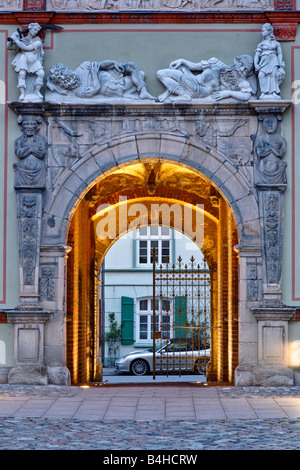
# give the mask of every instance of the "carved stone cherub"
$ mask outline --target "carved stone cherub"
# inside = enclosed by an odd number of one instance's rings
[[[255,141],[255,149],[257,157],[255,180],[256,184],[286,184],[286,163],[282,161],[282,159],[286,152],[286,140],[278,132],[278,122],[282,116],[270,115],[269,116],[261,117],[264,133],[258,136]]]
[[[19,164],[14,164],[15,174],[15,188],[26,187],[45,187],[46,168],[44,159],[47,147],[46,140],[43,136],[38,135],[42,118],[33,116],[35,117],[19,117],[18,122],[24,134],[15,140],[15,151],[16,155],[19,159]]]

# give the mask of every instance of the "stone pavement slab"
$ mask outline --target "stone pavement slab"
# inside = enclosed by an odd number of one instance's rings
[[[42,387],[33,387],[0,385],[0,417],[28,417],[76,419],[92,419],[117,420],[135,419],[170,420],[236,419],[285,418],[300,418],[300,395],[298,387],[292,387],[293,391],[281,387],[270,390],[268,396],[265,388],[248,388],[197,386],[187,384],[176,386],[150,386],[146,385],[134,386],[115,386],[65,387],[48,386]]]
[[[300,387],[201,387],[187,385],[173,386],[98,386],[88,388],[74,387],[1,385],[0,384],[0,449],[11,450],[99,450],[104,451],[137,450],[173,450],[181,453],[186,450],[300,450]]]

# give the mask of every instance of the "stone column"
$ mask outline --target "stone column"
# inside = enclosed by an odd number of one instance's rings
[[[284,216],[284,193],[287,185],[286,174],[286,163],[282,161],[286,152],[286,141],[281,134],[280,123],[282,116],[279,109],[271,108],[261,110],[257,120],[262,123],[260,131],[254,142],[256,157],[254,164],[254,179],[258,197],[262,240],[262,296],[255,305],[248,304],[257,322],[257,363],[252,371],[252,377],[253,385],[275,386],[284,385],[293,385],[294,381],[292,370],[288,368],[288,322],[293,316],[295,310],[282,304],[282,293],[281,289],[282,269],[283,228]]]
[[[66,365],[66,298],[66,261],[71,248],[63,245],[42,245],[40,257],[40,278],[39,285],[41,306],[46,310],[50,310],[52,314],[49,320],[45,326],[45,363],[50,384],[61,385],[70,385],[70,373]]]
[[[43,119],[36,115],[25,114],[17,119],[23,135],[16,139],[15,146],[16,155],[20,162],[14,165],[15,173],[15,187],[17,199],[18,232],[19,248],[20,298],[19,306],[7,314],[8,321],[14,324],[14,366],[10,371],[8,377],[8,383],[19,383],[44,384],[48,383],[48,374],[45,366],[44,347],[44,326],[50,316],[50,311],[44,310],[40,304],[39,293],[40,258],[41,230],[43,196],[46,180],[46,168],[45,159],[47,148],[46,139],[38,133]]]
[[[258,340],[257,323],[251,311],[251,307],[255,306],[262,301],[262,250],[261,246],[255,245],[244,246],[239,245],[234,248],[238,252],[239,258],[239,364],[235,371],[234,381],[236,386],[253,386],[255,382],[253,371],[257,365],[258,358],[257,349]]]

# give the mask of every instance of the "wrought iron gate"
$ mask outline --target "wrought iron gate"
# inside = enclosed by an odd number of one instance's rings
[[[211,295],[212,287],[211,273],[206,263],[196,264],[195,259],[191,258],[189,264],[184,264],[182,258],[178,258],[176,264],[157,265],[155,248],[152,253],[153,271],[153,352],[153,380],[158,372],[169,374],[176,373],[180,375],[187,372],[195,372],[206,375],[210,359],[211,319],[212,299]]]

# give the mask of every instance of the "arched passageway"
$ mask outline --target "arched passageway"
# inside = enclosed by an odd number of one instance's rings
[[[99,271],[104,258],[109,249],[123,234],[140,226],[153,225],[166,225],[188,235],[201,249],[211,271],[212,287],[211,297],[212,301],[211,324],[215,327],[212,331],[211,346],[213,367],[207,380],[233,383],[234,369],[238,364],[238,257],[235,247],[238,243],[238,232],[233,212],[228,203],[209,179],[185,165],[169,160],[151,158],[139,162],[131,161],[104,174],[98,179],[81,200],[73,214],[69,227],[67,244],[71,248],[67,264],[67,364],[74,384],[99,380],[101,376],[101,365],[99,361],[99,354],[101,325],[99,311]]]

